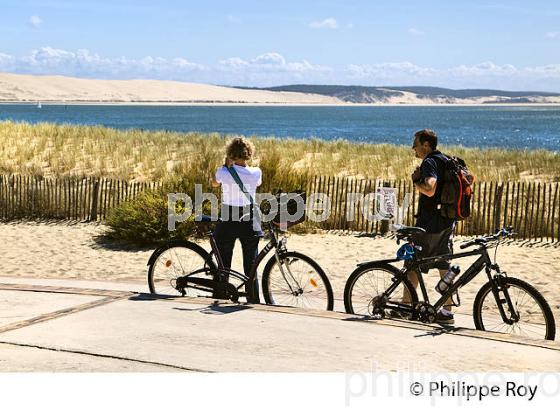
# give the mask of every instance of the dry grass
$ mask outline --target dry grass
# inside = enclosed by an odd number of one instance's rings
[[[158,132],[135,130],[118,130],[97,126],[56,125],[47,123],[34,125],[0,121],[0,136],[2,143],[0,150],[0,172],[52,176],[105,176],[129,180],[152,181],[170,177],[183,179],[194,173],[198,177],[210,175],[223,159],[223,150],[227,137],[217,134]],[[265,175],[275,173],[273,180],[301,178],[308,174],[333,175],[352,175],[364,177],[406,179],[418,162],[413,156],[410,147],[384,144],[359,144],[341,140],[330,142],[315,139],[307,140],[280,139],[251,137],[256,145],[258,158],[254,161],[262,167]],[[560,181],[560,153],[543,150],[524,151],[501,149],[476,149],[450,146],[441,148],[444,152],[462,157],[479,180],[487,181],[502,180],[521,180]]]

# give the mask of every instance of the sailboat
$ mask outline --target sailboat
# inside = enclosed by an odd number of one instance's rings
[[[39,109],[43,108],[42,107],[42,106],[41,102],[38,102],[37,107]]]

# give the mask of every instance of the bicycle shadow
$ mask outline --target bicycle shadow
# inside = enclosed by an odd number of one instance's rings
[[[192,308],[182,307],[172,307],[173,310],[196,312],[197,311],[204,314],[214,314],[218,315],[234,313],[252,308],[251,306],[242,304],[235,305],[231,304],[224,305],[222,301],[215,300],[210,305]],[[166,295],[157,295],[145,293],[140,293],[128,298],[128,300],[135,301],[144,301],[169,300],[180,299],[176,296]]]
[[[175,307],[172,309],[182,311],[198,311],[203,314],[218,315],[236,313],[247,309],[251,309],[251,306],[245,305],[220,305],[218,301],[214,301],[211,305],[199,308],[189,309],[190,308]]]
[[[452,334],[460,331],[461,329],[462,328],[452,326],[450,325],[440,325],[439,324],[440,328],[435,328],[427,331],[421,334],[414,335],[415,338],[425,337],[430,336],[435,337],[448,334]]]
[[[420,334],[413,335],[417,338],[420,337],[425,337],[430,336],[434,337],[443,335],[448,334],[452,334],[458,332],[462,328],[449,325],[438,324],[439,328],[428,329]],[[373,321],[371,322],[376,322],[391,321],[386,324],[390,325],[392,321],[393,324],[398,323],[415,324],[422,324],[421,322],[417,322],[411,321],[380,318],[369,316],[362,316],[360,317],[351,317],[342,319],[343,321],[364,322]],[[410,328],[416,330],[422,330],[417,328]]]

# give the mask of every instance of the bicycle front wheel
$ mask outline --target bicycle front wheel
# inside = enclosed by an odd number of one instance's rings
[[[155,294],[169,296],[178,296],[182,294],[177,288],[177,278],[186,276],[212,279],[211,272],[215,272],[216,268],[208,252],[198,245],[188,241],[178,241],[169,243],[157,249],[152,255],[148,263],[148,282],[150,293]],[[185,296],[208,296],[212,293],[212,289],[206,289],[200,286],[192,285],[184,288]]]
[[[477,294],[473,307],[473,315],[475,326],[479,330],[513,334],[538,339],[555,340],[555,320],[549,305],[544,298],[532,285],[519,279],[504,276],[501,289],[496,298],[493,293],[491,282],[486,283]],[[506,323],[502,317],[497,303],[500,303],[505,313],[506,319],[511,323]],[[506,291],[513,307],[512,313],[507,302]]]
[[[333,310],[334,300],[332,288],[327,276],[323,270],[312,258],[297,252],[287,252],[279,256],[280,264],[274,256],[270,259],[264,269],[262,279],[263,295],[267,304],[280,305],[323,310]]]

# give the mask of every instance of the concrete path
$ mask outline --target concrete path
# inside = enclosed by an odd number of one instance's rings
[[[90,282],[86,281],[10,278],[0,278],[0,371],[115,371],[124,372],[193,371],[216,372],[249,371],[364,371],[379,370],[402,371],[558,371],[560,367],[560,342],[536,341],[458,327],[452,328],[395,320],[372,321],[336,312],[324,312],[260,305],[238,305],[199,298],[155,299],[145,293],[144,283]]]

